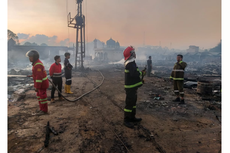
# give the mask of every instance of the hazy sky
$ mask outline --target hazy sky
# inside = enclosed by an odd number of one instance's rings
[[[114,40],[119,41],[122,46],[133,45],[143,45],[144,34],[145,32],[145,45],[160,45],[170,47],[171,42],[173,48],[187,49],[189,45],[196,45],[206,49],[213,47],[220,42],[221,36],[221,0],[83,0],[83,12],[86,17],[86,36],[88,41],[92,41],[96,38],[106,42],[111,36]],[[71,42],[75,42],[75,29],[67,28],[67,12],[72,12],[72,18],[76,11],[75,10],[76,4],[75,0],[8,0],[8,28],[17,34],[19,33],[20,38],[24,38],[20,42],[28,40],[46,39],[47,41],[55,43],[66,42],[68,37]],[[68,10],[67,7],[67,1],[68,3]]]

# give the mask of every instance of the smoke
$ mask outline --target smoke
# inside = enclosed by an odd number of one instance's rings
[[[69,46],[69,38],[66,39],[62,41],[61,40],[59,44],[61,45],[59,46]]]
[[[119,60],[121,61],[115,62],[109,62],[109,64],[120,64],[124,65],[124,59]]]
[[[23,44],[26,42],[34,43],[34,42],[39,45],[43,43],[47,44],[49,46],[71,46],[71,47],[73,46],[73,42],[70,42],[69,38],[67,38],[58,42],[57,40],[58,36],[55,35],[51,37],[47,36],[43,34],[37,34],[34,36],[29,37],[30,35],[31,34],[18,33],[19,40],[23,41],[20,43]]]
[[[58,36],[53,35],[55,36],[49,37],[48,36],[41,34],[43,35],[37,34],[34,36],[32,36],[22,42],[23,45],[25,42],[29,42],[33,43],[34,42],[38,44],[46,43],[48,45],[52,46],[58,44],[56,43],[57,37]]]
[[[18,33],[17,35],[19,38],[20,39],[27,39],[30,35],[31,34]]]

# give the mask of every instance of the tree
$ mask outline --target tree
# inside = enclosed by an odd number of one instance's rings
[[[19,43],[18,36],[13,32],[12,31],[8,29],[8,40],[12,38],[18,45]]]
[[[34,46],[38,46],[38,43],[37,45],[34,41],[31,45]]]
[[[32,46],[30,42],[25,42],[24,45],[27,46]]]
[[[49,46],[45,43],[43,43],[39,46]]]
[[[37,44],[33,42],[34,43],[26,42],[23,44],[26,46],[38,46],[38,44]]]

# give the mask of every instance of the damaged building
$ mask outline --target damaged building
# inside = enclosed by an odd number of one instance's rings
[[[117,42],[111,38],[108,40],[107,41],[105,46],[104,43],[102,48],[97,48],[97,41],[95,38],[94,42],[95,58],[96,61],[101,61],[106,62],[110,61],[111,62],[115,62],[121,60],[123,58],[123,54],[124,48],[120,47],[120,45],[118,41]]]

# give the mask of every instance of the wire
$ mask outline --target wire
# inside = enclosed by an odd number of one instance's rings
[[[68,18],[68,0],[66,0],[66,14]],[[70,48],[70,40],[69,31],[69,27],[67,27],[68,29],[68,45]]]
[[[103,79],[102,80],[100,84],[88,92],[73,100],[70,100],[68,99],[64,96],[62,94],[50,79],[48,79],[49,81],[58,92],[64,99],[70,102],[75,102],[79,100],[83,97],[87,95],[92,92],[98,88],[102,85],[104,81],[104,77],[102,73],[98,70],[97,70],[101,75]]]
[[[87,16],[88,18],[87,11],[87,0],[86,1],[86,5],[85,3],[86,7],[86,24],[85,22],[86,26],[86,39],[87,43],[86,48],[87,46],[87,52],[88,50],[88,23]]]
[[[75,5],[75,15],[77,13],[76,4]],[[76,0],[74,0],[74,1],[75,1]]]

